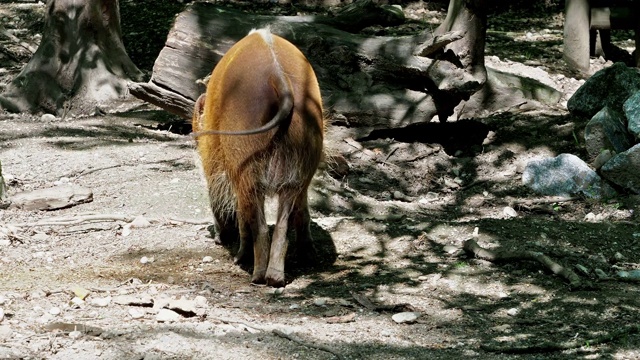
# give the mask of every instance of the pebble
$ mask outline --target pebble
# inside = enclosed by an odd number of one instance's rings
[[[516,308],[512,308],[508,310],[507,311],[507,315],[512,316],[516,316],[519,312],[520,311]]]
[[[137,228],[141,228],[148,227],[152,224],[144,217],[145,216],[139,215],[130,223],[131,227]]]
[[[47,234],[43,233],[36,233],[30,238],[33,240],[37,242],[46,241],[49,237]]]
[[[205,256],[202,260],[203,263],[209,263],[213,262],[213,257],[211,256]]]
[[[129,315],[134,319],[138,319],[143,318],[145,314],[144,312],[140,310],[135,308],[132,308],[128,310]]]
[[[504,207],[503,210],[504,215],[508,217],[509,218],[514,218],[518,216],[516,210],[511,207],[507,206],[508,207]]]
[[[4,319],[5,313],[4,315],[4,311],[1,307],[0,309],[0,321],[1,323]]]
[[[443,246],[443,251],[446,253],[451,255],[452,254],[456,253],[459,249],[458,247],[451,245],[447,245]]]
[[[69,337],[75,340],[76,339],[77,339],[83,336],[82,332],[75,330],[77,331],[72,331],[69,333]]]
[[[61,313],[61,309],[57,307],[53,307],[49,310],[49,314],[53,315],[56,316],[54,315],[59,315]]]
[[[291,310],[295,310],[301,307],[300,306],[299,304],[293,304],[289,306],[290,311]]]
[[[314,305],[319,306],[326,306],[327,302],[327,299],[325,298],[318,298],[314,299]]]
[[[108,297],[100,298],[95,298],[91,299],[91,304],[98,307],[104,307],[108,306],[111,302],[112,299],[109,295]]]
[[[7,325],[4,325],[0,326],[0,340],[1,340],[5,341],[10,339],[12,337],[13,333],[11,326]]]
[[[177,313],[171,310],[167,309],[160,309],[157,314],[156,317],[156,321],[161,322],[171,322],[176,321],[180,319],[180,315]]]
[[[589,270],[584,266],[580,264],[576,264],[575,267],[584,275],[589,275]]]
[[[416,321],[420,316],[421,314],[417,312],[400,312],[402,313],[397,313],[392,316],[392,320],[399,324],[402,323],[412,323]]]
[[[198,295],[193,300],[197,307],[198,307],[202,308],[207,306],[208,305],[208,301],[207,300],[204,296]]]
[[[1,305],[5,304],[6,300],[6,298],[4,296],[0,295],[0,305]]]
[[[602,269],[597,268],[595,269],[594,270],[595,274],[601,279],[605,279],[609,277],[608,276]]]
[[[633,270],[629,271],[620,271],[616,274],[620,277],[623,278],[636,279],[640,279],[640,270]]]
[[[152,263],[154,262],[154,258],[152,257],[148,257],[144,256],[140,259],[140,263],[143,264]]]
[[[41,117],[41,121],[44,122],[51,122],[56,120],[56,117],[52,114],[50,114],[46,113],[48,114],[43,114]]]

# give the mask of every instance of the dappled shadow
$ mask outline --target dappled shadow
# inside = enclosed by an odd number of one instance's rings
[[[179,141],[177,137],[167,133],[170,129],[163,130],[161,125],[155,120],[145,120],[139,117],[134,120],[128,120],[115,116],[101,117],[78,119],[68,122],[45,123],[25,118],[20,128],[0,128],[0,148],[6,149],[18,146],[20,139],[39,138],[58,148],[81,151],[99,147],[112,146],[127,146],[142,141],[151,141],[171,143],[175,142],[177,147],[185,147],[184,141]]]

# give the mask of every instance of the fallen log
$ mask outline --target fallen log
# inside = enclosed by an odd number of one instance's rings
[[[430,120],[436,114],[442,120],[447,118],[461,99],[467,99],[483,85],[487,75],[460,66],[460,62],[450,50],[445,56],[444,46],[462,38],[465,32],[451,31],[434,38],[428,30],[413,36],[391,37],[364,36],[343,31],[322,23],[313,16],[274,16],[247,14],[207,3],[195,3],[178,15],[164,47],[154,65],[152,77],[148,83],[133,83],[129,88],[133,95],[189,120],[195,100],[205,89],[203,79],[210,73],[215,65],[229,48],[252,29],[269,26],[272,32],[289,40],[302,50],[314,67],[321,86],[325,108],[349,116],[350,122],[369,127],[392,127]]]

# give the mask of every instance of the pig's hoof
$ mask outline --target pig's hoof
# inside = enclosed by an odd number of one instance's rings
[[[284,287],[285,285],[285,276],[284,271],[277,270],[275,269],[269,268],[266,273],[266,285],[278,288],[276,287]]]
[[[253,273],[251,281],[254,284],[265,284],[266,282],[265,273],[267,272],[264,270],[254,270]]]

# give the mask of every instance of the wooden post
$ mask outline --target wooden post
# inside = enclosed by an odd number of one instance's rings
[[[584,75],[588,75],[590,63],[589,64],[590,18],[590,7],[589,0],[566,0],[565,11],[564,36],[564,47],[563,56],[568,65],[579,72]]]

